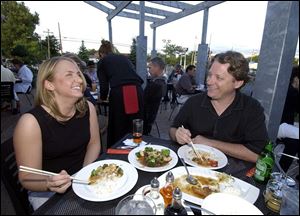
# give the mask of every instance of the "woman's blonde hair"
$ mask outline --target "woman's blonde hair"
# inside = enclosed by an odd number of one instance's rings
[[[64,119],[70,117],[61,113],[57,104],[55,98],[53,91],[51,91],[45,88],[45,81],[47,80],[51,82],[54,80],[54,76],[56,72],[55,68],[59,62],[64,61],[68,61],[74,64],[78,69],[81,78],[83,82],[82,85],[82,92],[84,92],[86,88],[86,82],[84,76],[78,67],[75,61],[74,61],[70,58],[61,56],[57,56],[43,62],[40,66],[37,77],[37,84],[36,91],[35,104],[36,106],[43,105],[44,105],[49,108],[52,113],[55,117],[58,117]],[[78,113],[77,117],[81,117],[84,116],[88,108],[88,106],[85,97],[81,97],[75,104],[75,108]]]

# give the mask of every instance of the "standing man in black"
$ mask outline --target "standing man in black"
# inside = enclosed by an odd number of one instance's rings
[[[165,63],[164,62],[161,58],[157,57],[156,57],[152,59],[151,60],[148,67],[149,67],[150,77],[148,80],[147,85],[144,91],[144,134],[147,135],[151,132],[152,126],[156,118],[157,114],[162,98],[165,94],[167,89],[166,77],[163,76],[163,72],[165,67]]]
[[[102,40],[102,44],[99,49],[99,56],[101,59],[97,69],[97,73],[100,85],[100,100],[109,100],[109,114],[108,125],[107,146],[108,148],[128,133],[132,133],[132,120],[138,118],[143,118],[143,90],[141,86],[143,84],[143,80],[138,76],[133,65],[127,57],[113,53],[113,45],[108,41]]]

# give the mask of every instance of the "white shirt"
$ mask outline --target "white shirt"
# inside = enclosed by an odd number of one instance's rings
[[[13,73],[10,69],[6,68],[2,65],[1,66],[1,82],[14,82],[15,84],[16,79]]]
[[[17,93],[20,92],[26,93],[30,85],[31,88],[31,84],[33,79],[33,74],[31,70],[25,65],[24,65],[19,69],[18,74],[18,78],[19,78],[23,81],[20,83],[16,83],[15,86],[15,90]]]

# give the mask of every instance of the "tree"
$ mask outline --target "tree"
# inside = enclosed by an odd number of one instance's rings
[[[180,57],[176,57],[185,54],[187,52],[187,48],[183,48],[182,46],[179,46],[175,44],[172,44],[170,40],[163,39],[163,43],[165,43],[164,48],[162,51],[165,53],[165,59],[164,57],[166,64],[176,65],[174,64],[179,63]]]
[[[51,57],[55,56],[59,56],[60,55],[59,50],[60,52],[60,44],[58,40],[54,35],[49,35],[50,54]],[[48,56],[48,37],[47,35],[45,39],[41,41],[42,47],[46,48],[46,52],[43,53],[47,55],[45,56]]]
[[[80,56],[81,60],[86,61],[84,62],[88,62],[89,58],[89,53],[87,49],[84,44],[84,42],[82,39],[82,43],[79,49],[78,56],[79,58]]]
[[[14,55],[16,50],[20,51],[20,47],[24,46],[22,49],[27,51],[27,55],[22,57],[24,62],[31,63],[37,61],[40,55],[40,51],[38,39],[34,32],[37,24],[39,24],[39,17],[37,13],[33,14],[30,13],[29,9],[25,6],[23,2],[19,3],[15,1],[1,1],[1,15],[4,19],[1,23],[1,43],[2,55],[8,58],[13,58],[12,52],[14,49]],[[30,56],[33,59],[29,59]]]
[[[134,37],[132,40],[132,44],[130,50],[129,58],[135,67],[136,65],[136,40]]]

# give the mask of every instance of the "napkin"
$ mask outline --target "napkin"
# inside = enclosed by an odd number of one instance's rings
[[[107,150],[107,154],[129,154],[129,152],[133,149],[116,149],[110,148],[108,149]]]
[[[139,144],[134,143],[133,140],[134,139],[127,139],[122,142],[127,146],[131,146],[135,147],[139,146],[143,146],[147,144],[145,141],[143,141]]]

